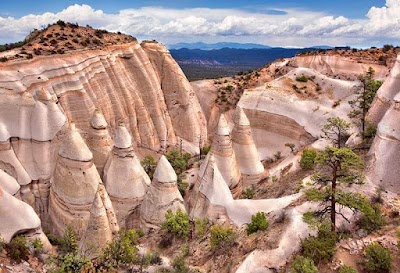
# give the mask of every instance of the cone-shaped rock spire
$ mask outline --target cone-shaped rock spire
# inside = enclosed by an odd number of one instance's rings
[[[104,180],[105,186],[115,209],[119,225],[122,227],[131,228],[137,228],[139,224],[139,206],[142,202],[147,189],[151,182],[148,176],[141,165],[140,161],[134,152],[132,146],[131,137],[123,124],[120,124],[116,131],[115,137],[119,139],[115,141],[114,147],[109,157],[104,170]]]
[[[112,140],[109,133],[107,129],[107,123],[102,113],[97,109],[96,109],[90,121],[91,128],[89,129],[88,136],[88,145],[93,154],[93,161],[101,177],[103,176],[103,170],[110,152],[112,149]]]
[[[238,159],[240,170],[242,174],[244,184],[253,184],[258,182],[261,178],[262,173],[264,172],[264,168],[259,158],[256,147],[253,140],[249,121],[247,117],[242,108],[237,105],[236,110],[234,117],[234,125],[232,135],[233,148]]]
[[[93,156],[83,139],[73,124],[72,124],[60,148],[55,170],[51,179],[51,183],[49,211],[50,217],[53,223],[54,231],[59,234],[63,234],[67,225],[71,225],[77,228],[78,235],[82,235],[87,225],[90,215],[90,209],[101,181],[100,177],[95,166],[92,161]]]
[[[102,250],[112,238],[112,230],[110,226],[109,221],[105,207],[99,193],[97,193],[93,202],[90,212],[90,216],[86,230],[81,241],[81,245],[80,250],[90,259],[98,257]]]
[[[221,114],[214,136],[212,146],[212,151],[214,155],[215,161],[225,181],[232,192],[235,196],[240,194],[241,190],[241,177],[240,170],[235,153],[233,149],[228,124],[223,114]]]
[[[165,221],[165,214],[167,210],[176,211],[179,209],[182,211],[186,211],[183,203],[183,199],[178,189],[177,182],[177,177],[171,165],[163,155],[159,161],[154,174],[153,180],[144,198],[140,212],[141,221],[144,228],[159,228],[161,224]]]

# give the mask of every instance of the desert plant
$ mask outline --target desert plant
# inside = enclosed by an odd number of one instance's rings
[[[207,218],[201,218],[203,219],[197,218],[196,218],[194,222],[195,226],[195,235],[198,237],[202,237],[206,234],[207,228],[209,223]]]
[[[311,149],[304,149],[301,156],[300,163],[301,168],[304,169],[308,170],[313,169],[315,164],[315,160],[317,156],[317,152],[315,150]]]
[[[380,273],[384,273],[389,272],[392,266],[392,258],[390,250],[382,246],[378,243],[377,242],[373,242],[367,246],[364,253],[365,259],[365,268],[367,272]]]
[[[189,216],[187,213],[183,212],[179,209],[174,213],[170,210],[167,211],[165,215],[166,221],[162,224],[162,228],[167,231],[167,232],[175,235],[179,237],[187,237],[190,233],[190,221]]]
[[[18,235],[12,239],[10,243],[6,244],[6,250],[11,259],[16,262],[19,263],[23,260],[27,260],[28,259],[29,251],[29,247],[28,247],[26,238],[24,236]]]
[[[313,261],[313,260],[310,259],[302,256],[297,255],[291,267],[291,273],[318,273],[317,267],[315,265]]]
[[[297,76],[296,79],[296,81],[301,82],[308,82],[308,80],[309,80],[307,76],[303,75],[299,76]]]
[[[210,233],[210,242],[212,250],[224,249],[233,245],[235,241],[236,237],[236,233],[232,227],[225,227],[219,224],[216,224],[211,228]]]
[[[343,145],[342,144],[346,139],[348,136],[348,132],[351,128],[351,124],[344,120],[338,117],[333,117],[335,118],[328,118],[327,122],[322,128],[323,136],[328,139],[332,141],[334,146],[340,149]]]
[[[302,241],[302,247],[303,255],[308,258],[312,259],[316,263],[323,261],[329,261],[335,252],[336,240],[337,238],[335,233],[330,230],[329,224],[320,225],[317,236],[311,236],[307,238]]]
[[[256,193],[254,187],[247,187],[242,193],[243,198],[248,199],[252,199]]]
[[[296,148],[295,144],[291,143],[286,143],[285,146],[289,148],[290,148],[292,153],[295,151],[295,146]]]
[[[94,272],[89,269],[93,269],[93,265],[91,261],[84,257],[76,253],[67,253],[67,254],[59,256],[57,258],[55,262],[57,268],[54,273],[75,273],[92,272]]]
[[[123,230],[119,231],[115,238],[109,243],[103,251],[98,260],[99,263],[103,269],[117,268],[122,265],[127,266],[131,265],[138,261],[138,257],[137,254],[138,250],[136,246],[138,242],[139,236],[135,230],[131,229],[132,230]]]
[[[385,225],[386,222],[383,215],[382,215],[380,207],[378,204],[371,204],[368,200],[364,199],[360,204],[358,208],[361,211],[362,215],[358,221],[358,225],[365,230],[370,233],[381,228],[381,227]]]
[[[78,242],[77,235],[73,228],[71,226],[67,226],[67,227],[62,238],[60,242],[61,248],[62,251],[66,253],[77,253],[78,251]]]
[[[344,265],[340,268],[339,273],[358,273],[358,271],[351,267],[347,265]]]
[[[153,179],[154,172],[156,168],[157,164],[157,163],[154,157],[150,155],[148,155],[144,157],[144,158],[141,162],[141,164],[145,171],[148,175],[151,180]]]
[[[267,229],[269,225],[269,223],[266,218],[264,212],[257,212],[256,214],[252,215],[251,222],[247,224],[246,230],[248,235],[249,235],[258,231],[262,231]]]

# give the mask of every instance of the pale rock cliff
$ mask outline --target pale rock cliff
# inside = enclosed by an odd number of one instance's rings
[[[16,234],[31,230],[39,229],[41,225],[40,219],[31,206],[20,200],[16,198],[0,187],[0,225],[1,237],[7,244]]]
[[[372,106],[369,112],[369,117],[373,122],[377,122],[377,133],[374,140],[367,157],[367,177],[373,184],[378,185],[389,191],[396,193],[400,193],[400,184],[398,180],[400,173],[400,126],[399,122],[400,118],[400,55],[397,60],[391,71],[389,76],[379,90]]]

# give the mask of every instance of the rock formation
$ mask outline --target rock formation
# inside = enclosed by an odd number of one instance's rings
[[[0,170],[0,186],[3,190],[7,192],[11,195],[16,195],[20,189],[20,185],[18,183],[15,179],[15,178],[11,176],[5,172],[1,169]]]
[[[104,181],[106,189],[110,197],[117,215],[119,226],[129,228],[138,227],[139,223],[139,207],[142,202],[148,187],[151,182],[148,176],[141,165],[139,158],[135,154],[133,150],[131,137],[127,129],[122,122],[115,131],[114,147],[110,155],[104,170]]]
[[[165,213],[169,210],[174,212],[179,209],[182,211],[186,211],[183,201],[183,199],[178,189],[177,182],[177,175],[165,156],[161,156],[155,171],[152,182],[144,198],[140,211],[141,222],[143,227],[147,229],[150,228],[158,229],[165,220]]]
[[[87,257],[91,259],[97,257],[101,253],[102,249],[106,246],[108,242],[112,240],[112,230],[110,226],[109,221],[105,207],[99,193],[97,192],[90,211],[90,216],[87,227],[80,244],[80,251]]]
[[[251,130],[250,123],[247,117],[242,108],[237,107],[236,112],[234,118],[234,125],[232,133],[233,148],[236,154],[239,159],[239,165],[243,178],[243,182],[246,184],[253,184],[258,182],[261,178],[262,173],[264,172],[264,168],[259,158],[258,154],[257,149],[254,143]]]
[[[367,176],[370,182],[385,189],[396,193],[400,193],[400,184],[398,180],[400,173],[400,126],[399,122],[400,116],[400,57],[399,55],[388,77],[378,91],[377,95],[369,112],[368,117],[370,120],[377,123],[377,133],[368,154],[367,161]]]
[[[1,238],[7,243],[11,240],[13,236],[19,233],[40,228],[41,223],[39,218],[35,212],[32,207],[11,195],[0,186],[0,226]]]
[[[49,211],[53,229],[58,234],[63,234],[68,225],[72,225],[80,236],[86,228],[90,215],[90,210],[101,180],[96,168],[92,161],[93,156],[74,124],[70,123],[70,128],[59,150],[56,166],[51,181],[51,185]]]
[[[90,122],[91,127],[88,134],[87,143],[89,147],[93,154],[93,161],[101,177],[102,177],[104,167],[107,161],[108,156],[112,148],[112,140],[107,128],[107,123],[104,118],[101,112],[97,108],[93,114],[92,118]]]
[[[241,177],[240,170],[238,165],[236,156],[232,146],[232,141],[230,135],[230,130],[227,122],[225,118],[224,114],[221,114],[214,136],[211,151],[213,152],[216,164],[228,186],[231,190],[234,196],[238,196],[241,192]]]

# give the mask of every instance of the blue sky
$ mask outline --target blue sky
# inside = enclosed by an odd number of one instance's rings
[[[97,0],[68,0],[62,1],[48,0],[34,1],[30,0],[22,1],[0,1],[0,43],[22,40],[33,28],[39,28],[60,19],[78,23],[82,25],[87,24],[112,31],[121,31],[143,39],[156,39],[164,43],[189,42],[251,42],[279,46],[305,46],[326,44],[331,45],[349,45],[361,47],[370,46],[380,46],[387,43],[399,44],[400,34],[400,0],[337,0],[333,1],[299,0],[280,1],[276,0],[263,1],[253,0],[188,1],[182,0],[161,1],[157,0],[146,1],[134,0],[101,1]]]
[[[373,6],[384,6],[385,0],[355,0],[351,1],[347,0],[323,1],[325,0],[269,0],[265,1],[253,0],[220,0],[216,1],[204,0],[199,1],[177,0],[164,1],[158,0],[142,1],[134,0],[92,0],[88,1],[70,0],[59,1],[49,0],[31,1],[16,1],[1,1],[0,6],[0,14],[18,17],[31,13],[38,14],[46,12],[56,12],[74,4],[87,4],[94,8],[103,10],[111,13],[115,13],[122,9],[137,8],[145,6],[160,6],[172,8],[194,8],[198,7],[219,8],[237,8],[246,9],[252,11],[262,8],[269,8],[273,9],[286,8],[300,8],[310,10],[323,11],[333,15],[341,15],[350,18],[363,18],[368,11]]]

